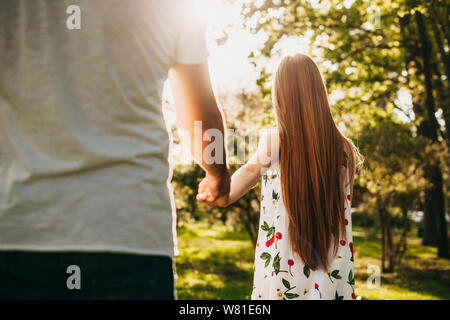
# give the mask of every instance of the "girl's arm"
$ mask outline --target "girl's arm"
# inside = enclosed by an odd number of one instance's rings
[[[279,152],[279,146],[278,129],[268,129],[262,136],[259,143],[257,152],[254,154],[248,162],[234,173],[231,179],[231,183],[229,199],[227,206],[238,200],[256,185],[262,175],[273,165],[278,162]],[[197,199],[203,201],[209,205],[214,206],[219,205],[216,203],[209,203],[203,200],[207,197],[206,183],[204,179],[200,184]]]
[[[257,152],[255,153],[247,163],[233,174],[231,182],[230,193],[228,205],[229,205],[238,200],[257,184],[261,176],[265,174],[268,169],[278,162],[279,152],[279,145],[278,130],[274,128],[266,131],[262,136],[259,143]]]
[[[242,197],[251,189],[256,185],[259,180],[260,176],[261,169],[259,165],[248,162],[248,163],[243,166],[236,171],[233,175],[231,181],[230,192],[228,204],[229,205],[240,199]]]

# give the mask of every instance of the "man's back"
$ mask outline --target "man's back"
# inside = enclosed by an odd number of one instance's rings
[[[107,1],[31,1],[1,0],[0,8],[0,249],[51,251],[62,250],[129,252],[171,256],[173,252],[173,202],[169,191],[168,136],[161,110],[161,93],[168,69],[175,62],[190,64],[205,62],[207,54],[201,37],[187,38],[196,27],[194,22],[183,6],[184,1],[115,0]],[[66,27],[67,7],[74,4],[81,8],[81,29],[70,30]]]

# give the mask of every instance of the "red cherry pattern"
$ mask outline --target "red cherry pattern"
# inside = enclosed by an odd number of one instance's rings
[[[269,247],[283,238],[283,236],[281,232],[274,232],[276,230],[269,230],[273,232],[271,237],[271,238],[266,241],[266,247]],[[292,277],[291,267],[295,264],[293,259],[289,259],[288,258],[287,263],[289,267],[289,273]],[[353,243],[349,241],[348,246],[349,246],[352,257],[351,261],[353,261],[354,250],[353,249]],[[319,293],[320,294],[320,298],[322,298],[322,295],[319,289],[319,285],[318,283],[314,283],[314,287]],[[343,239],[339,241],[340,245],[344,246],[348,243]],[[349,220],[344,218],[344,222],[345,226],[349,226]],[[348,201],[351,201],[352,197],[350,193],[346,197]],[[351,296],[352,299],[356,299],[355,293],[352,293]],[[270,276],[274,277],[274,271],[272,271]],[[271,229],[275,229],[273,226]],[[264,229],[263,229],[264,231],[268,231]],[[286,272],[288,271],[284,271],[282,272]],[[276,249],[276,244],[275,247]]]
[[[267,241],[266,242],[266,247],[270,247],[274,242],[275,241],[275,237],[273,236]]]

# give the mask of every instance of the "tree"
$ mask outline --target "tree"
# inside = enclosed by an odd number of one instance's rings
[[[387,112],[378,111],[371,116],[373,121],[362,124],[359,139],[362,147],[360,151],[371,156],[366,157],[365,171],[357,179],[357,183],[363,190],[363,210],[378,214],[381,232],[382,266],[383,272],[393,272],[396,266],[401,262],[406,249],[406,236],[408,228],[408,212],[416,207],[421,198],[426,181],[423,177],[423,158],[432,155],[434,150],[429,150],[426,154],[422,151],[426,148],[426,139],[416,139],[412,134],[409,126],[391,118]],[[400,240],[396,243],[392,220],[395,215],[400,215],[403,222],[403,228]]]
[[[444,145],[450,131],[448,78],[449,14],[449,1],[396,0],[356,1],[345,6],[339,0],[324,0],[319,3],[303,0],[284,2],[267,0],[245,4],[242,9],[247,21],[247,26],[255,32],[267,33],[267,40],[262,48],[253,52],[250,58],[255,64],[261,64],[261,57],[270,57],[280,53],[276,44],[284,39],[308,36],[310,40],[309,53],[322,65],[330,94],[340,93],[340,97],[333,106],[333,113],[347,133],[364,149],[360,140],[361,126],[374,121],[371,116],[384,112],[392,118],[394,114],[403,113],[408,119],[410,133],[414,139],[427,139],[433,150],[446,150]],[[447,224],[445,220],[445,195],[449,188],[444,182],[443,174],[445,164],[436,160],[437,156],[422,159],[426,165],[422,173],[428,182],[424,188],[425,227],[424,244],[438,245],[438,256],[449,257],[448,247]],[[395,103],[400,90],[407,90],[412,96],[413,110],[406,110]],[[268,82],[270,77],[263,67],[260,83],[263,92],[270,92]],[[438,111],[442,114],[443,125],[440,124],[436,115]],[[366,154],[366,158],[371,158],[374,154]]]
[[[435,115],[437,110],[435,96],[441,99],[442,110],[447,110],[448,99],[443,93],[437,94],[436,89],[444,86],[441,82],[438,54],[432,42],[429,25],[436,24],[431,22],[430,16],[425,16],[428,12],[417,2],[408,3],[410,11],[399,18],[401,28],[402,42],[404,44],[405,68],[410,75],[407,79],[409,87],[421,88],[421,94],[414,95],[414,111],[417,116],[417,131],[419,135],[428,139],[434,144],[440,144],[440,134],[444,140],[446,135],[441,131]],[[438,254],[442,257],[448,257],[448,249],[447,224],[445,220],[445,206],[442,170],[439,164],[430,163],[425,167],[424,174],[430,184],[425,191],[425,216],[423,244],[428,245],[438,246]],[[435,31],[435,39],[441,39],[437,33],[439,27]],[[450,124],[446,118],[447,132],[449,132]],[[445,66],[445,55],[440,57]],[[436,0],[432,3],[436,5]]]

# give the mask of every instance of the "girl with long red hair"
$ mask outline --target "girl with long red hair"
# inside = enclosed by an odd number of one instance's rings
[[[252,299],[355,299],[351,213],[351,201],[355,169],[363,160],[354,144],[340,132],[332,118],[325,83],[317,65],[306,55],[296,54],[284,58],[278,67],[273,86],[273,100],[278,128],[267,130],[260,140],[257,153],[233,175],[228,205],[239,199],[254,186],[262,176],[261,212],[258,238],[256,248],[254,282]],[[198,199],[210,205],[224,205],[217,203],[208,203],[205,182],[200,183]]]

